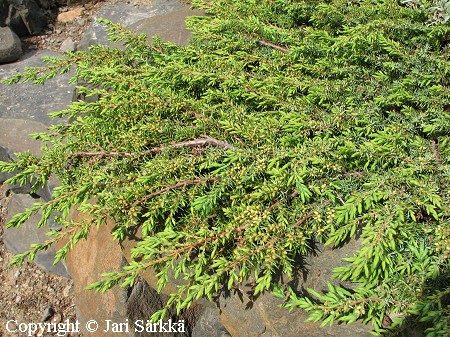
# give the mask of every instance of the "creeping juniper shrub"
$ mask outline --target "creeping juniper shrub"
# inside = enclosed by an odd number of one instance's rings
[[[38,204],[13,218],[7,226],[18,226],[38,210],[42,210],[42,226],[52,214],[58,214],[64,230],[51,232],[50,240],[14,257],[16,264],[67,236],[68,242],[56,255],[61,260],[75,243],[86,237],[93,226],[102,226],[109,217],[117,223],[110,239],[122,240],[131,226],[140,225],[143,238],[132,251],[133,261],[120,272],[108,274],[89,288],[103,291],[117,284],[132,285],[142,269],[153,268],[157,274],[160,291],[172,275],[185,279],[167,303],[182,311],[200,297],[213,298],[223,287],[230,289],[253,277],[255,293],[270,292],[285,299],[286,308],[300,307],[311,313],[310,320],[326,323],[362,321],[372,325],[376,334],[401,331],[408,320],[420,321],[428,337],[450,334],[450,180],[450,73],[449,52],[450,30],[447,20],[433,21],[432,5],[422,6],[391,0],[369,1],[255,0],[196,0],[193,4],[205,10],[209,15],[187,19],[194,36],[187,48],[155,39],[148,45],[144,36],[136,36],[118,25],[106,21],[111,39],[124,42],[125,49],[96,46],[85,52],[66,53],[62,58],[46,58],[47,67],[28,69],[5,82],[42,82],[74,67],[76,73],[71,81],[91,84],[78,89],[85,94],[101,97],[94,102],[79,101],[51,116],[68,118],[71,123],[57,124],[34,137],[47,143],[40,158],[29,153],[19,154],[15,162],[1,164],[2,171],[20,171],[10,183],[35,182],[34,189],[44,185],[51,174],[57,175],[61,183],[54,191],[52,201]],[[362,247],[333,271],[337,279],[355,284],[352,290],[331,284],[325,293],[310,288],[306,297],[273,280],[278,271],[292,278],[294,261],[309,252],[317,240],[331,247],[342,245],[358,234]],[[89,221],[76,223],[65,220],[72,207],[92,215]],[[389,314],[395,321],[388,327],[382,321]],[[165,308],[154,315],[154,320],[165,315]]]

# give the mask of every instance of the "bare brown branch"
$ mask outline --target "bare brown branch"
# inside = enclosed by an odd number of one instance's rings
[[[431,149],[435,158],[439,165],[440,166],[444,165],[443,164],[443,162],[438,150],[438,146],[435,140],[431,140],[430,146],[431,144]]]
[[[258,43],[265,46],[281,51],[284,53],[288,53],[292,51],[288,48],[277,45],[274,44],[263,40],[258,40]]]
[[[297,227],[304,223],[307,220],[313,215],[314,215],[314,214],[316,210],[315,209],[309,212],[305,215],[293,225],[293,227]]]
[[[205,136],[202,138],[195,139],[190,141],[180,142],[168,145],[167,146],[163,145],[146,150],[139,153],[125,152],[106,152],[102,151],[90,152],[86,152],[80,151],[73,154],[74,157],[96,157],[103,158],[122,157],[126,157],[140,155],[145,155],[154,153],[158,153],[162,151],[167,148],[197,147],[202,146],[210,145],[218,147],[224,150],[231,150],[236,148],[225,141],[220,140],[207,136]]]

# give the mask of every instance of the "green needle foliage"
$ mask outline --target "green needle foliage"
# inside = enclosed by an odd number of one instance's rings
[[[433,21],[437,6],[423,2],[418,6],[391,0],[222,0],[193,1],[209,15],[187,19],[195,37],[187,48],[154,39],[151,45],[116,24],[107,22],[112,40],[124,42],[125,49],[96,46],[85,52],[66,53],[62,58],[46,58],[47,67],[28,69],[5,82],[42,82],[72,68],[76,70],[72,82],[89,84],[79,87],[80,92],[101,97],[94,102],[76,101],[63,111],[51,115],[71,121],[50,127],[49,132],[34,135],[47,143],[40,158],[29,153],[19,154],[16,162],[0,164],[1,171],[20,171],[10,183],[34,181],[36,190],[54,173],[62,183],[54,191],[53,200],[14,216],[7,226],[20,226],[32,213],[43,210],[42,226],[52,214],[58,214],[64,226],[61,232],[52,232],[49,241],[13,258],[18,263],[66,236],[69,243],[57,253],[57,260],[63,258],[70,248],[109,218],[117,222],[110,239],[123,240],[130,229],[140,225],[143,238],[132,251],[133,261],[121,272],[108,274],[89,288],[103,291],[117,284],[132,285],[141,271],[152,267],[159,276],[159,291],[174,276],[185,280],[168,302],[181,311],[202,296],[212,299],[223,289],[231,289],[250,278],[254,279],[254,295],[268,290],[285,299],[286,308],[300,307],[311,312],[310,320],[326,323],[362,321],[372,325],[376,334],[388,332],[382,318],[389,314],[395,319],[388,331],[401,331],[407,318],[422,322],[428,337],[450,334],[450,99],[449,24]],[[337,279],[355,284],[352,290],[331,283],[326,294],[309,289],[307,293],[299,294],[275,283],[275,275],[281,272],[292,278],[296,259],[309,253],[317,241],[336,248],[357,236],[362,247],[334,270]],[[91,214],[91,221],[76,223],[65,220],[72,207]],[[165,309],[152,316],[155,320],[165,314]]]

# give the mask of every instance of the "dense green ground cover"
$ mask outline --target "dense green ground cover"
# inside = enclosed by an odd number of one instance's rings
[[[11,82],[27,80],[39,83],[77,64],[74,81],[83,80],[98,89],[80,88],[88,94],[98,94],[102,97],[94,103],[78,102],[53,116],[70,116],[71,123],[54,125],[48,133],[35,136],[50,143],[41,158],[25,152],[15,163],[1,163],[1,170],[23,170],[11,182],[21,182],[34,176],[39,186],[54,172],[62,181],[52,200],[13,218],[9,226],[19,225],[33,212],[43,208],[43,225],[52,213],[60,214],[62,222],[73,205],[94,215],[92,222],[68,223],[50,241],[16,257],[17,263],[64,236],[72,238],[57,258],[63,257],[69,248],[110,217],[118,222],[111,237],[121,241],[130,227],[140,223],[145,238],[134,250],[135,261],[121,273],[110,274],[93,286],[102,290],[121,282],[132,284],[141,269],[156,268],[161,288],[167,282],[170,269],[187,280],[169,300],[181,310],[203,295],[212,298],[222,287],[231,288],[250,277],[256,278],[254,292],[271,291],[286,298],[286,306],[308,309],[313,320],[352,322],[359,319],[372,324],[376,332],[383,333],[383,316],[398,317],[390,328],[401,330],[406,318],[422,321],[429,336],[450,334],[450,276],[449,272],[450,232],[450,145],[449,28],[444,7],[420,2],[374,1],[214,0],[194,3],[208,12],[209,16],[189,18],[188,25],[196,33],[191,44],[184,48],[157,40],[150,45],[116,25],[108,25],[113,38],[126,42],[126,50],[92,46],[90,53],[69,53],[61,59],[48,59],[48,68],[29,70],[12,78]],[[330,285],[327,295],[310,290],[307,298],[273,282],[273,275],[281,271],[292,278],[293,263],[318,241],[337,247],[356,235],[361,238],[362,248],[334,271],[337,278],[355,283],[353,290]],[[90,205],[93,196],[98,202]]]

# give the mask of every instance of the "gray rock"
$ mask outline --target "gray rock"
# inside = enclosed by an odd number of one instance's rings
[[[11,159],[6,148],[1,146],[0,147],[0,161],[7,162],[9,162]],[[0,172],[0,184],[1,184],[8,179],[14,175],[12,173]]]
[[[75,19],[76,24],[80,26],[84,26],[86,23],[85,19],[81,18],[83,17],[79,17]]]
[[[60,47],[60,51],[64,53],[65,52],[71,52],[76,51],[77,46],[75,42],[69,37],[62,42],[62,43]]]
[[[14,153],[29,151],[36,155],[40,155],[41,153],[42,142],[36,140],[29,136],[31,133],[47,131],[47,127],[41,123],[26,120],[16,119],[0,118],[0,161],[9,161],[12,159],[17,159]],[[56,178],[51,177],[48,185],[37,190],[35,194],[41,197],[46,201],[50,200],[53,188],[58,185]],[[32,190],[33,182],[28,182],[23,185],[16,184],[16,185],[9,184],[6,186],[6,190],[18,194],[29,194]],[[6,173],[0,172],[0,184],[12,177],[15,173]]]
[[[61,121],[60,119],[53,119],[48,116],[49,112],[59,111],[66,108],[69,103],[70,105],[74,85],[69,85],[68,82],[73,73],[70,72],[66,74],[59,75],[55,78],[47,81],[44,85],[36,85],[29,83],[22,83],[9,86],[5,84],[0,83],[0,119],[6,118],[17,120],[26,120],[30,122],[37,122],[48,126]],[[26,67],[39,67],[45,65],[41,58],[45,56],[54,57],[60,56],[60,54],[45,50],[25,54],[20,61],[12,64],[5,64],[0,66],[0,79],[9,77],[21,71]],[[26,133],[19,129],[20,135],[37,132],[42,130],[32,130],[29,127]],[[0,128],[8,128],[7,122],[0,122]],[[0,146],[4,144],[0,140]]]
[[[217,308],[213,308],[207,307],[202,313],[200,317],[197,321],[192,331],[191,337],[227,337],[231,336],[230,334],[223,325],[220,321],[220,310]]]
[[[48,230],[47,226],[40,228],[36,226],[42,216],[40,212],[33,216],[18,228],[5,228],[3,238],[6,247],[14,253],[21,253],[29,249],[30,244],[38,243],[42,243],[49,239],[45,234]],[[57,274],[66,277],[70,277],[65,267],[61,262],[55,265],[53,263],[56,252],[56,247],[50,247],[49,249],[38,253],[35,258],[34,263],[41,268],[51,273]],[[13,194],[8,205],[8,214],[6,220],[7,222],[11,220],[13,216],[24,211],[26,209],[32,207],[34,203],[40,201],[39,199],[35,199],[29,195],[23,194]]]
[[[339,325],[320,327],[320,323],[309,322],[304,324],[309,314],[299,308],[292,311],[280,307],[283,301],[269,293],[259,294],[256,299],[251,294],[251,279],[246,284],[241,284],[235,291],[223,293],[216,303],[220,310],[218,316],[220,323],[214,323],[212,319],[215,307],[207,306],[202,298],[197,302],[205,308],[207,318],[200,316],[200,322],[194,327],[193,332],[203,335],[224,336],[228,333],[232,336],[245,336],[249,337],[266,336],[280,336],[287,337],[306,336],[315,337],[330,336],[343,337],[352,336],[367,337],[371,336],[369,327],[358,322],[350,325]],[[345,245],[337,249],[317,245],[317,254],[312,254],[298,261],[298,268],[292,280],[281,275],[277,278],[283,286],[287,281],[294,290],[300,292],[305,288],[311,287],[319,291],[325,290],[327,281],[331,281],[332,270],[337,266],[342,264],[342,258],[351,256],[361,245],[357,240],[352,240]],[[132,235],[121,242],[122,249],[126,258],[130,261],[130,251],[140,239],[140,232],[138,228]],[[169,282],[162,290],[163,295],[175,292],[177,286],[186,282],[181,278],[175,279],[169,275]],[[141,274],[151,287],[156,287],[157,281],[156,273],[152,270],[147,270]],[[209,320],[211,324],[205,324]]]
[[[52,195],[55,188],[56,187],[60,185],[60,181],[59,180],[55,175],[51,175],[48,180],[46,186],[42,187],[34,193],[37,195],[45,201],[49,201],[52,199]]]
[[[262,294],[256,299],[251,299],[247,294],[245,287],[240,287],[241,292],[237,291],[232,293],[225,297],[220,299],[220,320],[232,336],[244,336],[248,337],[267,336],[273,337],[277,336],[290,337],[304,336],[313,337],[324,337],[328,336],[341,337],[354,336],[363,337],[367,337],[371,336],[370,327],[358,322],[348,325],[343,324],[330,326],[320,327],[320,323],[310,322],[304,323],[310,314],[300,309],[289,310],[280,306],[284,301],[268,293]]]
[[[32,194],[40,198],[44,201],[50,201],[52,198],[53,191],[55,187],[59,185],[59,181],[55,176],[51,176],[49,180],[45,186],[38,189],[36,191],[32,191],[32,188],[36,180],[34,180],[23,185],[17,184],[6,184],[5,189],[8,193],[11,192],[17,194]],[[52,223],[48,223],[51,229],[60,229],[61,227]],[[14,172],[9,174],[8,178],[14,175]]]
[[[0,145],[7,150],[9,157],[15,159],[14,153],[19,152],[23,152],[28,150],[32,153],[37,155],[41,154],[42,142],[34,139],[28,135],[32,133],[47,131],[47,127],[41,123],[29,120],[21,119],[0,118]]]
[[[0,63],[6,63],[15,61],[19,59],[22,54],[21,42],[18,36],[8,27],[0,27]]]
[[[171,41],[175,43],[185,44],[190,37],[189,33],[185,28],[184,20],[187,15],[200,15],[201,11],[191,11],[188,6],[183,4],[176,0],[156,0],[147,5],[136,5],[123,3],[119,3],[103,7],[96,15],[97,18],[104,18],[123,25],[130,28],[137,33],[147,33],[150,37],[154,35],[160,35],[163,39]],[[117,47],[121,47],[121,44],[109,42],[104,26],[95,20],[86,31],[79,46],[79,50],[87,50],[90,45],[108,45]]]
[[[9,162],[11,158],[10,157],[8,153],[7,149],[1,146],[0,147],[0,161]]]

